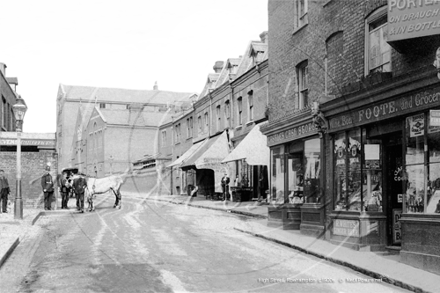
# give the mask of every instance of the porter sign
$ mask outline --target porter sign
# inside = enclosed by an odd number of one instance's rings
[[[392,42],[401,40],[433,35],[440,34],[440,0],[388,0],[388,42]]]

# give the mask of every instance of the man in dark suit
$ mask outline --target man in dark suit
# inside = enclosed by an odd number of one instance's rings
[[[226,173],[225,173],[222,179],[221,180],[222,194],[224,202],[225,201],[228,199],[229,195],[229,184],[230,180]]]
[[[59,191],[61,195],[61,209],[68,209],[68,203],[69,197],[68,199],[69,189],[67,174],[66,172],[63,172],[58,181],[58,185]]]
[[[54,184],[52,176],[50,174],[50,167],[46,166],[45,170],[45,174],[41,177],[41,183],[44,195],[44,209],[47,210],[51,210],[51,204],[52,198],[54,191]]]
[[[8,181],[6,177],[5,178],[4,170],[0,170],[0,200],[2,204],[1,203],[0,210],[1,208],[0,212],[2,211],[7,214],[7,210],[8,196],[10,192]]]

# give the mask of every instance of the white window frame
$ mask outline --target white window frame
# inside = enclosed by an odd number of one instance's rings
[[[310,103],[308,96],[309,96],[308,91],[309,90],[308,83],[309,78],[308,69],[308,62],[307,60],[302,62],[297,66],[297,78],[298,86],[297,84],[298,92],[297,91],[298,99],[298,109],[302,109],[308,106]]]
[[[242,121],[243,120],[242,117],[242,103],[243,105],[242,101],[242,97],[239,97],[237,100],[237,108],[238,120],[237,118],[238,125],[242,125],[243,124]]]
[[[163,130],[162,133],[162,146],[166,146],[166,130]]]
[[[298,29],[302,27],[306,24],[308,23],[308,0],[295,0],[295,25],[296,25],[295,29]]]
[[[254,120],[254,112],[253,105],[254,107],[253,98],[253,91],[250,91],[248,94],[248,104],[249,114],[248,121],[250,122]]]
[[[224,109],[225,115],[226,127],[231,127],[230,120],[230,102],[228,99],[225,103],[225,111]]]
[[[209,127],[209,116],[208,112],[205,112],[204,117],[204,130],[207,131]]]
[[[378,22],[383,21],[383,18],[387,19],[387,5],[377,9],[369,16],[365,20],[365,37],[364,66],[365,70],[364,75],[367,76],[373,72],[392,72],[391,51],[391,47],[384,38],[385,45],[390,50],[388,51],[389,57],[389,62],[383,63],[370,70],[370,34],[373,32],[380,31],[382,28],[382,31],[387,31],[386,27],[389,23],[387,21],[383,24],[375,28],[370,31],[370,25]],[[389,64],[389,70],[383,71],[384,64]]]

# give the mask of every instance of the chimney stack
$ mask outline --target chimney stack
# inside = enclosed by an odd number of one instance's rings
[[[216,62],[215,63],[215,64],[213,68],[215,73],[220,73],[223,67],[224,62],[222,61],[218,61]]]
[[[158,89],[157,80],[154,85],[153,90],[157,91]]]
[[[6,68],[7,68],[6,64],[2,63],[0,63],[0,72],[4,75],[2,76],[6,77]]]
[[[259,36],[260,36],[261,42],[266,43],[268,42],[268,33],[267,31],[263,31]]]

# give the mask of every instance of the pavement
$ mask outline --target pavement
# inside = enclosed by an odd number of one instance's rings
[[[374,279],[380,279],[384,282],[415,292],[439,292],[440,276],[405,264],[401,263],[399,255],[387,255],[370,252],[362,252],[335,245],[323,239],[319,239],[301,234],[300,231],[284,230],[267,226],[267,204],[262,204],[255,201],[245,202],[226,202],[215,200],[207,200],[203,197],[192,197],[176,195],[143,196],[143,200],[164,202],[179,205],[187,205],[192,207],[216,210],[237,214],[243,216],[252,217],[252,221],[247,221],[247,226],[234,229],[243,233],[268,240],[316,257],[353,269]],[[0,214],[0,268],[15,248],[26,235],[27,231],[33,226],[40,216],[47,214],[76,212],[76,209],[46,211],[24,207],[23,220],[14,220],[13,210],[6,214]],[[138,193],[123,192],[125,196],[141,197]],[[360,283],[369,279],[360,279]]]

